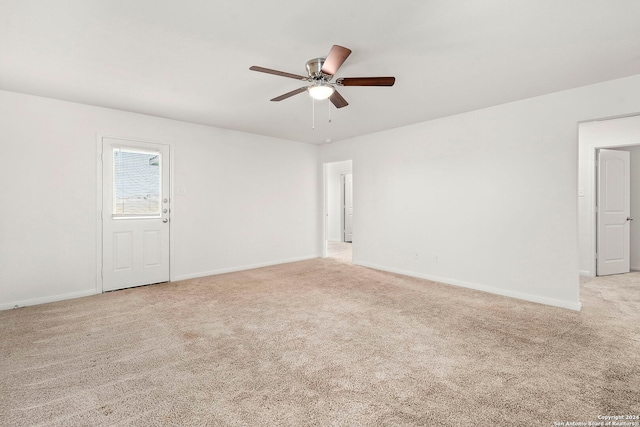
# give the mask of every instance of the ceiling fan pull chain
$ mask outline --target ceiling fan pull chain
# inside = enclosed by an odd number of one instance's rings
[[[331,104],[329,103],[327,103],[329,110],[329,118],[328,123],[332,123],[331,115],[332,107],[331,109]]]

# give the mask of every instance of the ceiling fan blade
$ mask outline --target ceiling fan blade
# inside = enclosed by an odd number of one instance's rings
[[[338,70],[345,61],[352,51],[350,49],[337,45],[333,45],[321,69],[322,73],[329,75],[335,75]]]
[[[330,95],[330,100],[336,108],[341,108],[346,106],[349,105],[347,101],[336,91],[335,90],[331,96]]]
[[[336,80],[336,84],[343,86],[393,86],[395,82],[395,77],[350,77],[352,78],[346,77],[348,78],[340,78]]]
[[[280,71],[266,68],[257,66],[252,66],[248,69],[255,71],[281,76],[291,78],[298,80],[308,80],[308,77]]]
[[[302,87],[300,88],[299,88],[284,94],[275,98],[271,99],[271,101],[280,101],[288,98],[303,92],[307,90],[307,87]]]

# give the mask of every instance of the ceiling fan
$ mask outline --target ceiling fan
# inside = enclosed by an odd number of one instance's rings
[[[341,108],[347,106],[348,102],[341,96],[334,86],[393,86],[395,82],[395,77],[342,77],[332,81],[335,75],[352,51],[350,49],[334,44],[326,58],[322,57],[309,60],[306,64],[308,76],[303,76],[266,68],[257,66],[250,67],[250,70],[286,77],[298,80],[310,82],[311,86],[304,86],[274,98],[270,101],[281,101],[303,92],[307,90],[312,98],[320,100],[328,98],[336,108]]]

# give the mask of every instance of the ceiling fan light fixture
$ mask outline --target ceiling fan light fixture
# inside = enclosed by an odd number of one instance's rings
[[[332,85],[327,84],[323,83],[317,83],[307,88],[311,97],[317,100],[323,100],[328,98],[334,93],[335,89]]]

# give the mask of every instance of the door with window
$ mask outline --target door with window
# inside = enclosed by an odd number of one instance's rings
[[[102,265],[103,291],[107,291],[169,281],[170,179],[169,147],[165,145],[110,138],[103,138],[102,151],[103,189],[102,222],[103,260]]]

